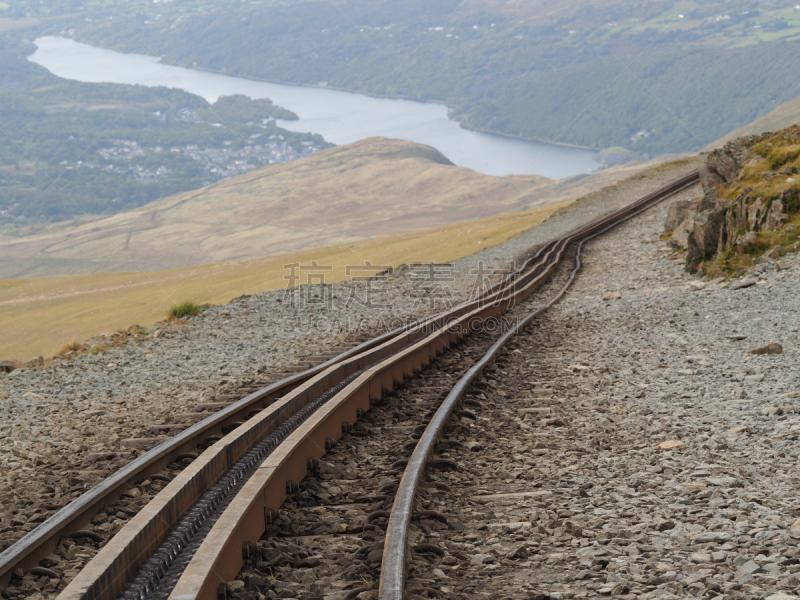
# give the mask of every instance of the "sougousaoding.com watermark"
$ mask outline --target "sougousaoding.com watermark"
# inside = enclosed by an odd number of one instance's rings
[[[376,330],[385,331],[392,331],[414,323],[424,334],[445,329],[457,334],[462,334],[483,332],[503,334],[515,328],[519,322],[519,318],[515,316],[490,317],[484,318],[476,316],[466,319],[451,316],[446,319],[405,319],[397,317],[357,318],[346,315],[337,316],[322,314],[311,314],[283,319],[285,332],[308,334],[341,333],[370,333]]]
[[[343,301],[334,295],[328,279],[335,267],[312,260],[307,265],[297,262],[284,265],[286,286],[281,302],[287,308],[307,308],[321,310],[339,308],[350,309],[358,307],[391,310],[395,307],[389,299],[388,281],[396,272],[394,265],[373,264],[370,260],[362,264],[345,266],[345,281],[361,283],[356,286],[349,286],[347,296]],[[451,288],[456,281],[453,273],[455,264],[430,261],[426,263],[412,263],[407,266],[408,278],[412,285],[411,294],[403,300],[412,302],[408,312],[445,310],[454,307],[455,296]],[[514,270],[513,262],[508,268],[487,267],[483,261],[479,261],[478,265],[469,270],[470,297],[475,297],[489,289],[492,284]]]

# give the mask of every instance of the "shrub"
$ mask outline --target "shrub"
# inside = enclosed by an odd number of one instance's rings
[[[168,310],[167,317],[167,321],[173,321],[185,317],[198,315],[202,310],[200,306],[190,301],[175,305]]]
[[[84,348],[83,344],[77,342],[73,340],[73,341],[62,348],[58,351],[57,355],[64,355],[70,352],[80,352]]]

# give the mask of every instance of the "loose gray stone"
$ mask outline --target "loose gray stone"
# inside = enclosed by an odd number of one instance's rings
[[[751,287],[756,285],[758,279],[752,278],[746,278],[739,281],[730,284],[729,289],[734,290],[742,289]]]
[[[783,353],[783,347],[778,343],[773,342],[765,346],[749,350],[747,354],[760,355],[774,355]]]
[[[755,562],[750,560],[741,565],[737,570],[737,574],[742,575],[751,574],[760,572],[762,570],[760,566]]]
[[[740,487],[744,487],[744,484],[739,480],[733,477],[723,476],[725,477],[710,477],[705,480],[710,485],[729,488]]]
[[[719,543],[726,542],[733,537],[731,533],[711,531],[709,532],[702,532],[691,538],[693,544],[699,544],[712,542]]]

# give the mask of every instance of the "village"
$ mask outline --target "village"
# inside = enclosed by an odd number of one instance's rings
[[[108,163],[101,169],[118,173],[130,173],[138,183],[153,183],[172,172],[169,163],[173,162],[174,155],[184,156],[199,162],[202,170],[203,183],[207,185],[221,179],[249,172],[263,166],[286,163],[315,154],[321,149],[310,141],[302,141],[298,150],[287,143],[282,135],[271,135],[261,143],[256,142],[263,134],[250,135],[250,143],[239,149],[233,149],[231,141],[224,141],[222,147],[206,147],[201,149],[198,144],[190,144],[166,148],[161,146],[146,148],[131,140],[117,140],[113,146],[99,149],[98,154]],[[164,164],[154,165],[155,159],[164,153],[169,153],[170,159],[164,160]],[[95,164],[81,161],[71,168],[94,168]],[[142,161],[133,161],[138,158]]]

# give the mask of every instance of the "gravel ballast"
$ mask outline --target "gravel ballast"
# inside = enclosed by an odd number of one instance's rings
[[[563,300],[514,341],[473,399],[483,404],[476,421],[462,420],[470,432],[457,435],[464,447],[451,452],[460,469],[452,474],[431,473],[417,509],[435,509],[465,524],[469,531],[455,531],[436,523],[419,523],[412,542],[437,544],[443,555],[414,559],[409,579],[422,595],[452,598],[585,598],[603,596],[635,598],[791,598],[800,585],[800,518],[798,448],[800,397],[797,354],[800,271],[796,255],[784,257],[778,265],[761,265],[740,284],[697,280],[683,272],[683,262],[660,239],[669,201],[590,244],[584,252],[584,268]],[[448,484],[453,494],[432,494],[437,484]]]

